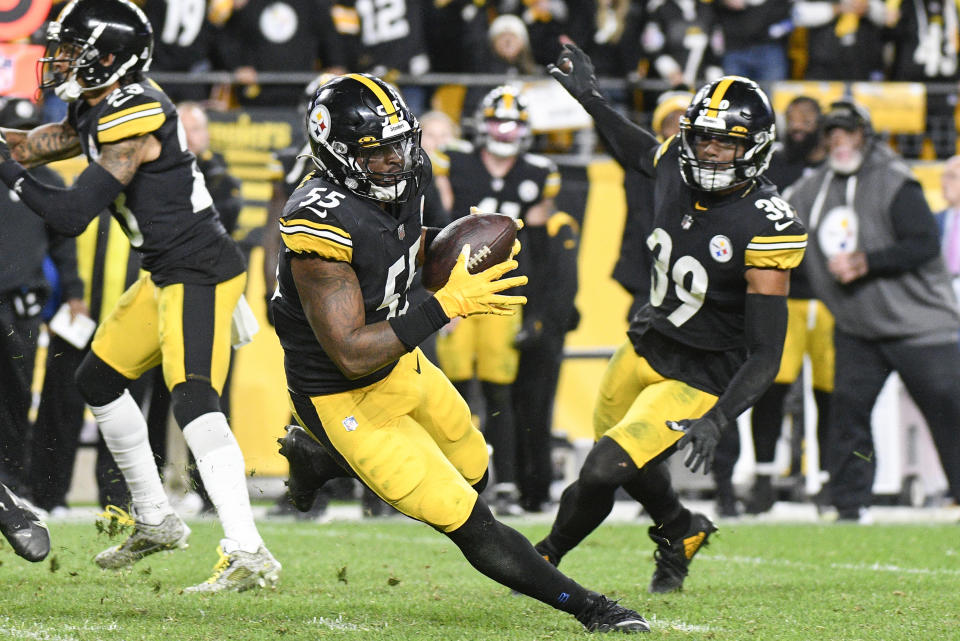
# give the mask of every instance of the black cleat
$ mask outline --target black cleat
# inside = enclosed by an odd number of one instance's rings
[[[638,613],[619,605],[617,601],[613,601],[602,595],[595,593],[591,593],[586,606],[576,617],[589,632],[620,632],[625,633],[650,632],[650,627],[647,621]]]
[[[308,434],[302,427],[295,425],[289,425],[285,427],[286,433],[278,442],[280,446],[279,453],[287,459],[289,464],[289,478],[286,484],[288,486],[290,501],[299,512],[309,512],[314,505],[317,492],[327,479],[317,474],[314,470],[311,459],[315,457],[329,457],[321,445]]]
[[[755,480],[750,492],[750,496],[747,502],[746,509],[747,513],[756,515],[768,512],[773,508],[776,500],[776,494],[773,486],[771,477],[767,475],[758,475]]]
[[[0,531],[7,539],[16,554],[32,562],[42,561],[49,554],[51,547],[49,532],[46,526],[37,514],[33,512],[27,504],[4,485],[0,482]]]
[[[699,549],[707,545],[710,535],[718,529],[705,515],[698,513],[692,513],[690,527],[682,537],[672,542],[657,533],[657,528],[649,527],[648,535],[657,545],[654,555],[656,563],[656,568],[648,589],[649,593],[667,593],[680,590],[687,574],[689,565]]]

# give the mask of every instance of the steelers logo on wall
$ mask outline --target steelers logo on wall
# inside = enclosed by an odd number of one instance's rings
[[[6,2],[0,2],[0,42],[10,42],[26,38],[42,25],[50,12],[52,0],[10,0]]]

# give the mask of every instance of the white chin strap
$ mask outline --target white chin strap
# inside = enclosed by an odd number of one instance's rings
[[[75,74],[71,72],[67,80],[54,88],[54,92],[58,98],[68,103],[76,101],[80,97],[83,92],[83,88],[79,84],[76,79]]]
[[[397,196],[405,191],[406,183],[406,179],[390,186],[381,186],[371,182],[369,193],[371,197],[380,201],[391,202],[396,200]]]
[[[697,184],[706,191],[715,191],[724,189],[730,186],[735,180],[735,170],[731,168],[723,170],[718,170],[706,169],[695,166],[693,171]]]

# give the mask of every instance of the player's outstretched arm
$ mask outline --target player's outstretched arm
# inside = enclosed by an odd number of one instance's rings
[[[14,160],[7,160],[0,165],[0,180],[19,194],[24,203],[45,220],[55,231],[68,236],[78,236],[96,216],[114,200],[132,179],[141,163],[155,159],[159,153],[159,142],[151,136],[140,136],[104,146],[98,161],[87,166],[70,188],[62,188],[48,185],[39,181],[27,172],[25,168]]]
[[[568,42],[563,47],[556,64],[548,65],[547,70],[584,107],[594,120],[597,131],[603,139],[605,146],[619,163],[625,167],[641,170],[641,160],[660,144],[653,134],[633,123],[616,111],[599,91],[592,62],[587,54],[574,44]]]
[[[10,157],[25,167],[29,168],[54,161],[75,156],[81,153],[81,147],[77,132],[64,121],[60,123],[51,123],[39,126],[31,130],[20,130],[4,128],[0,128],[0,132],[8,145]]]

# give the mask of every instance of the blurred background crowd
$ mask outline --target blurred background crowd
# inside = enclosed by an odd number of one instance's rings
[[[514,354],[510,375],[484,376],[480,365],[451,377],[464,390],[496,451],[495,507],[504,515],[550,509],[552,482],[576,473],[578,443],[591,437],[590,407],[609,346],[621,342],[628,312],[642,296],[647,276],[642,259],[645,183],[608,160],[585,115],[543,71],[569,39],[593,58],[603,91],[628,116],[666,138],[698,85],[727,73],[751,77],[767,90],[778,114],[783,145],[776,181],[783,188],[823,160],[822,110],[839,98],[854,99],[871,114],[871,135],[909,161],[933,211],[960,207],[956,159],[960,9],[948,0],[343,0],[139,0],[154,27],[155,47],[150,74],[180,106],[181,121],[225,224],[247,251],[251,276],[247,298],[260,301],[272,291],[278,207],[306,169],[300,160],[305,87],[329,74],[366,71],[396,83],[423,126],[423,145],[441,168],[447,155],[483,150],[483,99],[492,88],[506,83],[523,93],[531,135],[512,155],[533,151],[548,157],[551,168],[533,203],[548,208],[561,282],[552,283],[522,324],[506,331],[503,347]],[[0,479],[50,512],[67,507],[79,446],[98,444],[71,377],[86,348],[44,328],[61,305],[96,321],[135,277],[140,266],[110,216],[104,215],[75,241],[58,237],[25,212],[15,218],[34,227],[0,235],[0,285],[4,400],[0,409]],[[815,410],[833,385],[817,378],[803,390],[803,375],[794,372],[762,410],[762,419],[776,426],[741,430],[759,450],[730,442],[726,465],[709,481],[679,478],[678,487],[716,497],[720,515],[769,511],[776,499],[814,497],[822,481],[809,440],[818,438]],[[239,352],[224,403],[253,475],[282,478],[286,470],[272,443],[288,419],[279,350],[262,306],[254,305],[263,328],[253,346]],[[26,128],[64,118],[66,106],[53,95],[37,95],[33,63],[43,53],[43,25],[0,44],[0,126]],[[909,424],[906,397],[897,389],[888,395],[898,417],[886,445],[901,464],[880,474],[873,490],[916,505],[945,495],[944,475],[925,471],[931,448],[920,419]],[[143,378],[138,394],[150,416],[154,452],[170,453],[168,405],[161,376]],[[99,447],[94,502],[123,505],[125,488],[104,447]],[[329,498],[355,494],[349,482],[320,496],[311,517],[320,516]],[[71,181],[83,163],[57,163],[49,180]],[[435,224],[465,214],[442,201]],[[186,487],[204,510],[202,489],[195,477]],[[363,505],[371,515],[385,510],[370,494]],[[915,443],[901,435],[910,425],[921,425]],[[745,478],[753,481],[749,493],[732,486]],[[46,13],[54,17],[65,3],[57,2]],[[21,207],[13,193],[4,207]],[[288,510],[281,496],[276,512]]]

